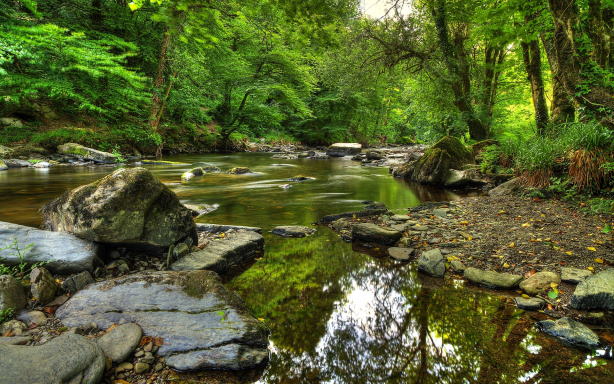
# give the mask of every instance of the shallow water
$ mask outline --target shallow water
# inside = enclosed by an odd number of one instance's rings
[[[319,227],[316,235],[303,239],[284,239],[267,233],[273,226],[287,224],[309,225],[324,215],[360,209],[364,200],[379,201],[400,212],[423,201],[459,198],[454,194],[407,184],[389,177],[386,169],[361,167],[348,160],[277,160],[266,154],[235,154],[225,155],[176,156],[169,159],[186,165],[148,167],[175,191],[184,203],[220,204],[219,209],[197,220],[203,222],[258,226],[265,228],[266,248],[265,256],[228,284],[244,298],[249,309],[271,328],[271,363],[260,375],[230,375],[217,382],[305,383],[614,383],[614,363],[562,345],[555,340],[536,331],[533,324],[538,314],[516,310],[508,297],[465,287],[459,282],[448,282],[419,275],[411,266],[371,257],[355,251],[327,228]],[[0,172],[0,220],[35,226],[41,222],[37,211],[43,204],[69,188],[92,181],[110,172],[113,168],[58,167],[47,170],[23,169]],[[236,166],[247,166],[256,173],[247,175],[212,174],[181,185],[180,174],[196,162],[204,162],[225,169]],[[286,180],[296,175],[313,176],[316,180],[297,183]],[[282,184],[292,184],[287,190],[280,188]]]

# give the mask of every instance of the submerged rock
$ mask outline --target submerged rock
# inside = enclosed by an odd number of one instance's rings
[[[218,209],[221,206],[218,204],[184,204],[184,206],[192,211],[194,217],[199,217],[205,215],[214,211]]]
[[[443,277],[445,273],[445,265],[444,258],[439,248],[427,251],[423,252],[418,260],[418,270],[426,273],[432,276],[439,277]]]
[[[232,230],[241,231],[251,231],[255,232],[260,233],[262,232],[262,228],[256,227],[242,226],[215,224],[197,223],[196,226],[197,231],[200,232],[218,233],[227,232]]]
[[[610,268],[587,278],[578,284],[571,299],[571,307],[578,309],[603,309],[614,310],[614,268]]]
[[[167,247],[187,238],[196,239],[195,225],[192,218],[192,212],[181,204],[176,195],[150,172],[143,168],[123,168],[97,181],[74,189],[48,204],[42,210],[45,226],[51,230],[69,232],[81,238],[102,243],[136,245],[155,247]]]
[[[349,155],[354,155],[360,153],[362,149],[362,145],[358,143],[337,143],[330,145],[326,152],[327,155],[333,157],[341,157]]]
[[[474,283],[493,288],[506,289],[511,289],[517,287],[523,276],[506,273],[501,273],[493,271],[486,271],[471,267],[465,269],[464,273],[464,277]]]
[[[306,176],[298,175],[299,176],[292,177],[288,179],[288,181],[295,182],[299,182],[315,180],[315,178]]]
[[[599,337],[589,328],[583,324],[565,317],[555,320],[544,320],[537,323],[538,327],[544,332],[559,339],[565,343],[584,349],[593,350],[599,346]]]
[[[23,252],[25,262],[34,263],[44,262],[46,268],[55,273],[64,274],[92,270],[94,260],[98,252],[98,246],[92,242],[80,239],[68,233],[45,231],[29,227],[4,222],[0,222],[0,244],[8,245],[14,243]],[[0,250],[0,257],[5,264],[15,265],[21,262],[14,249],[9,247],[8,249]]]
[[[402,232],[395,230],[386,229],[372,223],[358,223],[352,226],[352,240],[357,240],[361,241],[387,245],[394,245],[402,236]]]
[[[76,294],[55,313],[66,326],[75,327],[95,322],[99,327],[107,328],[114,324],[133,323],[139,324],[145,335],[162,339],[163,343],[156,354],[164,357],[171,368],[182,370],[225,369],[242,369],[254,367],[267,360],[267,333],[262,325],[247,313],[237,296],[225,289],[216,273],[208,271],[168,272],[147,272],[130,275],[94,284]]]
[[[24,308],[26,304],[26,296],[22,285],[11,275],[0,275],[0,311],[11,309],[13,309],[15,313]]]
[[[524,280],[519,284],[520,288],[528,294],[531,295],[536,295],[544,292],[550,289],[552,284],[559,284],[561,280],[558,274],[551,272],[544,271],[536,273]]]
[[[113,154],[106,152],[101,151],[86,147],[82,145],[74,143],[66,143],[57,147],[57,152],[61,154],[73,156],[81,159],[95,161],[93,162],[113,164],[118,162],[118,157]]]
[[[185,172],[181,175],[181,180],[185,182],[186,182],[197,176],[203,176],[205,172],[202,168],[198,167]]]
[[[264,244],[264,238],[258,233],[251,231],[238,231],[234,232],[230,232],[220,239],[214,239],[202,250],[188,254],[171,265],[171,269],[176,271],[197,270],[205,269],[214,271],[221,274],[226,273],[251,261],[263,252]]]
[[[235,168],[231,168],[228,172],[230,174],[238,175],[252,173],[252,172],[249,168],[245,167],[233,167]]]
[[[96,384],[101,380],[105,367],[105,359],[102,350],[92,341],[82,336],[74,334],[64,334],[42,345],[38,346],[4,345],[0,343],[0,384],[39,384],[43,383],[50,384]]]
[[[316,232],[315,228],[304,226],[279,226],[272,229],[271,233],[284,237],[289,237],[298,238],[310,236]]]

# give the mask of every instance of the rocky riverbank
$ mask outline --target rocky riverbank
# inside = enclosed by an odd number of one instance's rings
[[[347,241],[351,241],[359,248],[379,257],[389,257],[400,262],[411,262],[422,273],[451,280],[464,280],[468,284],[510,292],[510,304],[526,310],[537,310],[556,318],[565,317],[611,329],[614,323],[614,269],[612,233],[606,234],[602,230],[606,223],[612,223],[612,216],[596,216],[585,213],[561,201],[535,199],[508,195],[468,198],[448,203],[432,203],[412,208],[401,214],[371,209],[323,218],[321,222],[336,231]]]
[[[72,190],[47,205],[42,211],[47,231],[0,222],[1,259],[0,294],[0,369],[3,373],[0,383],[91,383],[106,382],[161,383],[178,372],[197,372],[205,370],[240,370],[262,367],[268,359],[268,332],[265,325],[248,313],[239,297],[225,288],[222,281],[251,263],[263,253],[264,240],[258,228],[194,224],[192,212],[180,204],[174,193],[144,168],[127,168],[118,170],[98,181]]]

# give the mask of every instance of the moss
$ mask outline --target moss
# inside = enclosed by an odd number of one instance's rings
[[[462,144],[460,140],[454,137],[449,136],[445,136],[436,143],[432,148],[440,149],[446,152],[450,155],[451,165],[452,168],[460,166],[464,164],[473,162],[473,156],[471,152]]]
[[[430,184],[442,184],[446,179],[453,160],[448,152],[439,148],[434,147],[427,150],[422,157],[411,166],[407,176],[410,179],[421,183]]]

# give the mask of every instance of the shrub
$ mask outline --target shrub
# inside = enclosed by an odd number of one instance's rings
[[[515,165],[516,171],[523,180],[526,185],[538,188],[542,188],[548,186],[553,173],[553,169],[562,153],[560,142],[544,137],[535,137],[522,143],[518,148],[515,159]]]

